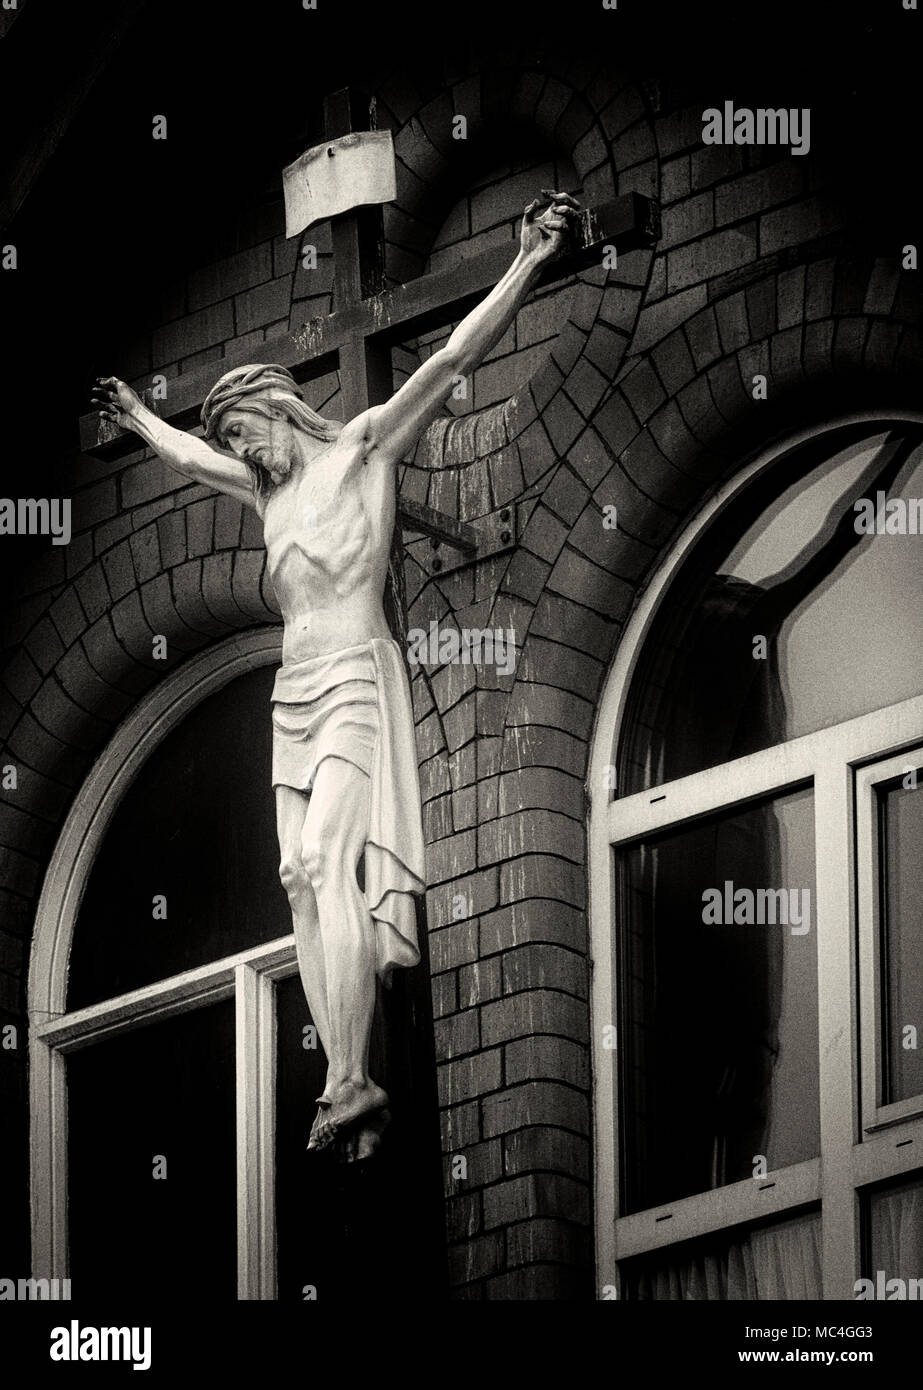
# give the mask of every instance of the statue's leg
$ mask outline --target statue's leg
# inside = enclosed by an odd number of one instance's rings
[[[325,962],[330,1031],[330,1079],[333,1097],[325,1139],[330,1142],[339,1130],[347,1129],[387,1104],[387,1094],[368,1077],[368,1052],[374,1013],[376,950],[375,927],[356,877],[358,863],[365,847],[369,821],[370,777],[356,766],[336,756],[323,759],[316,774],[312,798],[304,824],[302,858],[316,897]]]
[[[310,802],[309,794],[286,786],[276,786],[277,830],[281,854],[280,877],[291,907],[299,970],[312,1021],[317,1029],[328,1063],[328,1075],[322,1099],[328,1102],[332,1097],[330,1065],[331,1047],[325,959],[315,894],[303,860],[302,849],[305,822]]]

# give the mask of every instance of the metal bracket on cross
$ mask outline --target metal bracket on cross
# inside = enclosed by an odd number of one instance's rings
[[[510,503],[485,516],[471,522],[463,523],[409,499],[400,499],[398,506],[400,522],[406,531],[421,532],[425,539],[405,542],[406,550],[430,576],[445,575],[470,564],[515,548],[517,541],[517,511],[514,503]]]

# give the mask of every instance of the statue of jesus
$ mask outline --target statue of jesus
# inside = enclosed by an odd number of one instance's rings
[[[471,373],[506,331],[547,261],[563,253],[567,226],[580,207],[569,194],[545,191],[525,209],[517,257],[499,283],[385,404],[374,405],[344,425],[311,411],[289,371],[274,365],[240,366],[222,376],[204,400],[201,439],[161,421],[122,380],[99,378],[93,395],[101,417],[137,434],[179,473],[254,508],[263,520],[268,568],[284,620],[283,658],[274,683],[272,772],[281,858],[280,873],[291,907],[300,977],[329,1067],[307,1148],[318,1151],[335,1143],[344,1161],[366,1158],[376,1149],[388,1117],[388,1095],[367,1073],[377,976],[387,985],[391,970],[419,962],[413,896],[425,890],[424,852],[411,700],[401,653],[390,632],[382,609],[396,505],[396,469],[440,411],[457,379]],[[364,887],[360,890],[356,869],[364,856]]]

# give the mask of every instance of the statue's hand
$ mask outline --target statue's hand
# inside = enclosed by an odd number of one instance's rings
[[[521,250],[529,257],[538,261],[554,260],[566,251],[568,223],[578,216],[581,206],[571,195],[543,189],[541,198],[537,198],[525,209],[521,233]]]
[[[125,430],[133,429],[145,408],[144,404],[136,392],[124,382],[114,377],[97,379],[92,398],[99,411],[100,418],[113,423]]]

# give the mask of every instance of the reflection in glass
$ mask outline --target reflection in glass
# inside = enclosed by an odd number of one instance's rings
[[[71,1053],[67,1058],[68,1112],[68,1193],[70,1268],[74,1298],[113,1306],[113,1300],[127,1299],[140,1308],[152,1300],[178,1302],[236,1299],[235,1011],[230,999],[126,1032]]]
[[[864,424],[826,433],[783,459],[726,508],[687,560],[654,624],[634,680],[620,756],[619,786],[627,793],[645,789],[919,694],[923,688],[923,571],[920,534],[865,534],[858,531],[860,499],[923,499],[923,449],[920,426]],[[906,525],[913,526],[915,513],[907,507]]]
[[[912,1179],[871,1192],[865,1203],[867,1236],[864,1276],[876,1282],[876,1296],[886,1298],[898,1290],[877,1291],[879,1282],[876,1277],[880,1271],[884,1279],[923,1280],[923,1183],[917,1174]],[[905,1289],[904,1298],[910,1296]]]
[[[438,1104],[434,1084],[431,1047],[420,1034],[420,1013],[432,1010],[428,970],[401,973],[389,990],[379,990],[370,1048],[370,1071],[388,1090],[392,1119],[385,1142],[371,1163],[340,1163],[335,1152],[306,1154],[306,1145],[327,1072],[322,1049],[308,1046],[310,1018],[301,981],[296,975],[277,983],[276,1151],[275,1155],[278,1299],[288,1302],[303,1302],[307,1286],[314,1287],[318,1301],[358,1303],[368,1297],[400,1297],[413,1301],[439,1297],[445,1275],[444,1200],[439,1159]]]
[[[277,1024],[276,1141],[275,1174],[279,1300],[303,1302],[307,1285],[315,1288],[317,1298],[326,1301],[342,1293],[348,1271],[344,1251],[343,1218],[339,1209],[340,1167],[319,1155],[308,1155],[305,1149],[316,1110],[315,1099],[323,1093],[327,1068],[320,1042],[310,1033],[311,1020],[300,978],[294,975],[276,984]]]
[[[270,696],[275,668],[265,667],[241,676],[199,704],[151,755],[117,808],[91,871],[76,925],[69,972],[68,1009],[78,1008],[291,933],[291,919],[279,878],[274,798],[271,787],[271,739]],[[154,897],[164,898],[166,917],[154,916]]]
[[[620,1184],[623,1215],[754,1176],[757,1156],[764,1155],[768,1172],[815,1156],[819,1151],[813,795],[806,790],[713,818],[617,852],[619,895],[622,1178]]]
[[[923,1030],[923,881],[919,872],[923,856],[923,790],[919,785],[908,789],[900,783],[879,790],[880,892],[881,943],[885,997],[882,1013],[883,1103],[895,1102],[923,1094],[923,1047],[917,1035]]]
[[[680,1244],[622,1263],[621,1297],[629,1301],[818,1300],[822,1297],[820,1212],[815,1212],[749,1229],[745,1227]]]

